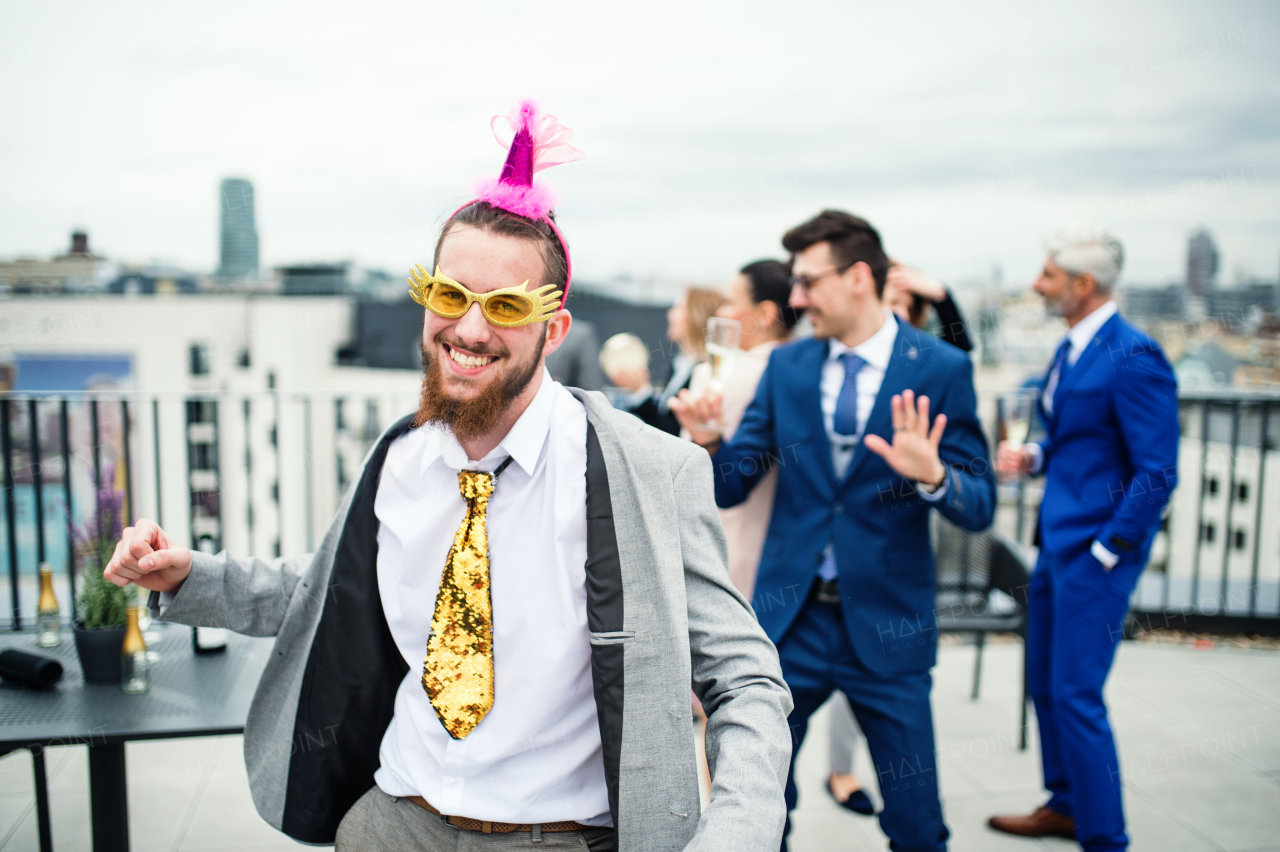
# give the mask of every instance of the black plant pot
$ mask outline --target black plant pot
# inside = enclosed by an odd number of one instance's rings
[[[122,646],[126,631],[126,626],[102,629],[86,629],[76,624],[74,631],[75,643],[85,681],[93,683],[120,683],[122,679]]]

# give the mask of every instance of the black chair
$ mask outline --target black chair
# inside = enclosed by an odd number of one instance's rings
[[[971,633],[975,635],[976,651],[971,700],[979,698],[982,659],[987,633],[1014,633],[1023,638],[1024,658],[1022,685],[1020,750],[1027,747],[1027,696],[1025,648],[1028,593],[1031,564],[1022,547],[1009,537],[994,530],[972,533],[959,528],[935,513],[932,534],[937,567],[936,612],[939,633]]]

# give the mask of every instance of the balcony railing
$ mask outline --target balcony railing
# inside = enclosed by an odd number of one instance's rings
[[[416,400],[393,394],[368,395],[204,392],[188,394],[97,393],[67,394],[0,394],[0,450],[4,467],[4,521],[0,525],[0,548],[8,563],[0,581],[0,630],[33,627],[38,591],[38,565],[46,561],[52,566],[63,617],[68,622],[74,610],[77,575],[85,566],[76,563],[74,530],[93,518],[99,492],[113,489],[122,494],[126,518],[148,517],[160,523],[173,540],[197,549],[269,556],[308,553],[323,532],[372,443],[384,428],[412,409]]]
[[[1215,390],[1180,393],[1180,439],[1177,489],[1168,505],[1146,569],[1131,600],[1131,612],[1137,624],[1147,627],[1219,632],[1280,634],[1280,477],[1280,391]],[[1043,485],[1042,479],[1001,486],[1002,506],[996,522],[1028,546],[1032,543]]]
[[[325,529],[373,441],[389,424],[412,409],[417,400],[391,394],[367,395],[225,392],[190,394],[0,394],[0,446],[4,467],[4,521],[0,526],[7,569],[0,578],[0,630],[33,626],[39,562],[50,562],[65,620],[74,610],[76,564],[71,529],[91,517],[98,488],[122,491],[128,518],[151,517],[176,540],[198,549],[270,556],[309,553]],[[1136,619],[1149,626],[1236,632],[1280,633],[1280,442],[1280,393],[1223,391],[1182,395],[1179,482],[1132,603]],[[1033,537],[1042,481],[1002,484],[997,525],[1029,546]],[[980,403],[988,435],[999,435],[999,392],[983,393]]]

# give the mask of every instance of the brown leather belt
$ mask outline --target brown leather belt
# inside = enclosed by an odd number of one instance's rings
[[[439,816],[450,825],[460,829],[485,833],[508,833],[516,831],[534,831],[535,824],[513,824],[501,822],[484,821],[471,818],[444,815],[432,806],[422,796],[414,795],[407,798],[431,813]],[[594,828],[574,821],[555,822],[539,824],[535,826],[543,832],[560,832],[589,830]]]
[[[841,597],[839,588],[838,579],[825,580],[817,578],[811,592],[812,597],[815,602],[831,605],[841,605]]]

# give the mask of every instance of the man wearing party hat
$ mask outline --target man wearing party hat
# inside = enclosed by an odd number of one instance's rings
[[[143,519],[127,530],[105,575],[149,588],[156,618],[278,637],[245,727],[245,753],[255,805],[267,822],[298,840],[350,850],[537,849],[568,845],[595,850],[777,849],[785,816],[782,793],[790,754],[786,717],[792,707],[774,648],[729,580],[707,453],[612,409],[604,397],[555,384],[543,365],[568,332],[569,248],[553,218],[551,192],[532,178],[542,168],[580,158],[568,130],[527,102],[505,120],[512,138],[504,171],[446,221],[431,263],[410,273],[411,295],[425,307],[422,349],[424,376],[419,408],[380,437],[316,553],[269,562],[177,549],[154,523]],[[700,812],[695,750],[688,708],[689,683],[708,712],[706,751],[714,780],[708,808]]]

